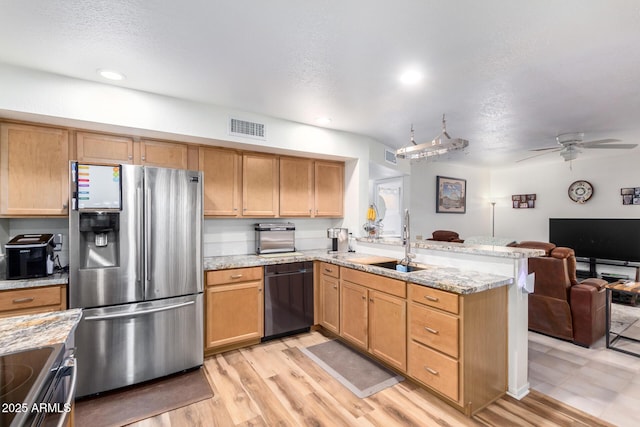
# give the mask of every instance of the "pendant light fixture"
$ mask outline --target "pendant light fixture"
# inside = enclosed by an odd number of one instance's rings
[[[400,158],[404,158],[413,160],[432,157],[447,153],[452,151],[461,150],[470,145],[468,140],[458,138],[452,139],[446,131],[446,123],[445,116],[443,113],[442,126],[442,133],[435,138],[430,142],[419,144],[415,143],[413,124],[411,127],[410,141],[412,145],[398,149],[395,155]]]

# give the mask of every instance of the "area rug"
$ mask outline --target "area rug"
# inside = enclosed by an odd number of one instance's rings
[[[103,394],[96,397],[77,400],[75,406],[74,417],[76,426],[107,427],[119,427],[173,410],[212,397],[213,393],[202,368],[185,373],[178,374]]]
[[[365,398],[404,380],[404,378],[387,369],[375,361],[363,355],[337,340],[333,340],[301,349],[301,351],[352,392],[360,398]]]
[[[640,307],[630,306],[621,304],[611,303],[611,332],[618,334],[626,330],[640,319]]]

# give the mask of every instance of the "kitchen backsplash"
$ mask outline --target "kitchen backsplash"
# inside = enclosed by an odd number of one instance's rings
[[[279,219],[246,219],[205,219],[204,224],[203,247],[205,257],[224,255],[233,255],[250,254],[255,252],[255,237],[254,224],[258,222],[293,222],[296,226],[296,250],[305,250],[329,248],[330,242],[327,236],[327,228],[334,227],[339,227],[343,224],[341,219],[299,219],[295,218]],[[38,233],[61,233],[63,237],[63,244],[61,252],[56,252],[62,266],[68,265],[69,260],[68,237],[68,220],[64,218],[19,218],[15,219],[0,219],[0,235],[2,246],[2,252],[4,252],[4,244],[17,234]]]

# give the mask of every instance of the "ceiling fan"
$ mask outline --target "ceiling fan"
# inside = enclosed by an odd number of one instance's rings
[[[556,139],[559,146],[535,149],[529,151],[543,152],[538,154],[521,159],[515,162],[520,162],[544,155],[550,153],[559,152],[566,162],[576,159],[579,153],[584,149],[630,149],[634,148],[639,144],[612,144],[612,143],[621,141],[617,139],[603,139],[591,141],[583,141],[584,133],[565,133],[557,136]]]

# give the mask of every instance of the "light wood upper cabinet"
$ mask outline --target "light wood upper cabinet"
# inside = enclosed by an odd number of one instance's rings
[[[112,135],[80,132],[76,132],[76,146],[77,154],[76,159],[80,162],[118,164],[134,164],[134,143],[133,138]]]
[[[169,168],[184,169],[188,169],[189,164],[188,159],[188,145],[181,143],[143,139],[140,142],[140,160],[139,164],[143,165]]]
[[[199,170],[204,171],[204,216],[220,216],[235,217],[240,215],[241,187],[241,156],[237,151],[207,147],[199,147]]]
[[[313,184],[314,168],[312,159],[289,157],[280,157],[280,163],[279,167],[280,175],[280,189],[279,193],[280,201],[280,216],[289,217],[308,217],[313,215],[313,195],[314,189]]]
[[[315,217],[342,217],[344,214],[343,206],[344,202],[344,163],[338,162],[321,161],[317,160],[314,163],[314,174],[315,178],[314,195]]]
[[[69,153],[69,139],[68,130],[19,124],[3,123],[0,127],[0,214],[10,216],[41,216],[66,215],[68,211]]]
[[[247,216],[270,217],[278,216],[279,212],[279,189],[278,158],[273,155],[257,153],[244,153],[242,167],[243,208],[242,215]]]

